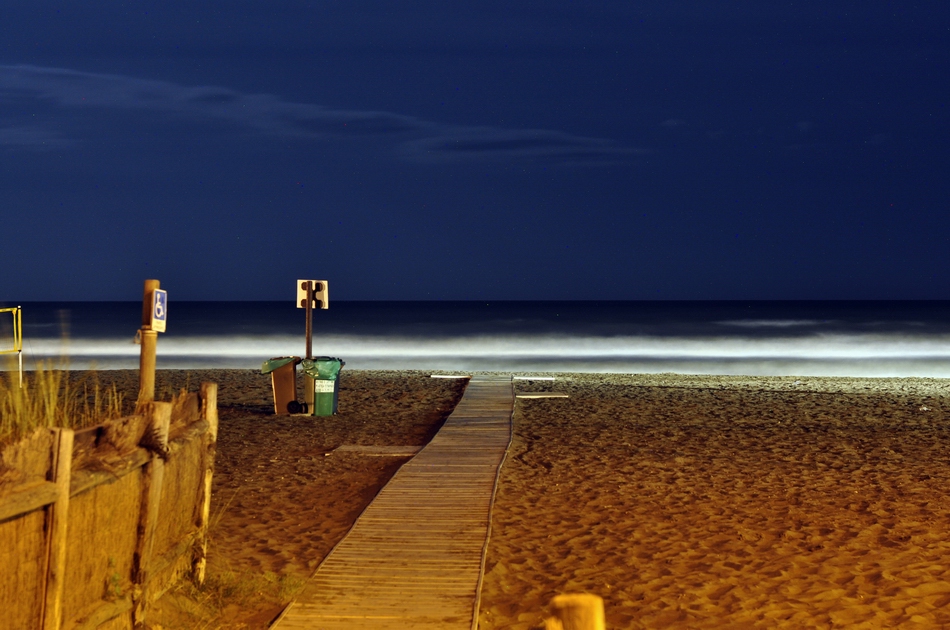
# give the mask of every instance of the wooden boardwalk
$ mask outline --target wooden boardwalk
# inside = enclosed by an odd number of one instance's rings
[[[353,528],[329,554],[299,596],[272,627],[278,630],[447,629],[475,629],[486,545],[490,529],[490,514],[498,474],[511,440],[511,417],[514,399],[511,378],[475,377],[470,382],[462,399],[433,440],[399,470],[354,524]]]

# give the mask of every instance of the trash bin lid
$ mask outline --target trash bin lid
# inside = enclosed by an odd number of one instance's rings
[[[305,359],[301,361],[301,368],[306,374],[312,378],[320,380],[335,380],[338,376],[340,371],[345,364],[342,359],[330,357],[316,357],[313,359]]]
[[[300,363],[300,358],[295,356],[289,357],[280,357],[272,358],[263,362],[261,370],[261,374],[268,374],[292,362],[296,363]]]

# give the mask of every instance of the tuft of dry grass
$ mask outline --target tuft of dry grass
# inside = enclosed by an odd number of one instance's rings
[[[193,594],[197,599],[206,601],[214,611],[222,611],[231,603],[247,604],[251,601],[261,599],[279,604],[285,604],[291,601],[302,589],[306,581],[298,577],[270,572],[259,573],[224,570],[219,572],[210,572],[203,585],[197,586],[188,582],[186,588],[194,589]]]
[[[248,571],[240,572],[225,569],[209,571],[204,584],[197,585],[189,579],[184,580],[162,598],[150,618],[157,626],[169,630],[227,630],[235,628],[255,629],[268,627],[273,618],[298,595],[307,581],[299,577],[268,572],[260,573]],[[253,612],[254,622],[247,617],[249,610]]]
[[[122,416],[125,410],[124,399],[114,385],[109,388],[102,388],[95,373],[75,382],[69,376],[69,371],[50,369],[41,363],[36,370],[25,374],[23,386],[19,386],[17,373],[12,371],[0,375],[0,443],[9,443],[27,435],[38,428],[64,427],[77,429],[94,425]]]

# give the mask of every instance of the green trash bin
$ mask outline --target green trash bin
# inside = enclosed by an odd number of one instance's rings
[[[313,379],[313,395],[312,416],[329,416],[337,413],[338,409],[339,381],[340,372],[345,364],[340,358],[327,357],[317,357],[313,359],[304,359],[300,364],[302,371]]]

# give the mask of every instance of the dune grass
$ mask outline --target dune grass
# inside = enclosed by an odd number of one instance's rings
[[[267,627],[262,620],[266,617],[272,618],[298,595],[307,582],[300,576],[233,568],[224,558],[218,557],[216,562],[209,563],[205,582],[199,585],[190,579],[184,579],[159,600],[151,617],[165,630],[227,630],[233,628],[258,628]],[[222,518],[236,496],[236,492],[222,505],[218,505],[211,516],[208,529],[209,549],[214,550],[216,529]],[[257,622],[245,623],[251,616],[259,618]]]
[[[125,409],[124,398],[114,387],[102,388],[94,371],[78,380],[71,378],[67,370],[52,369],[40,364],[36,370],[25,374],[23,386],[19,386],[17,371],[0,372],[0,444],[13,442],[40,428],[64,427],[77,429],[98,424],[122,416]]]

